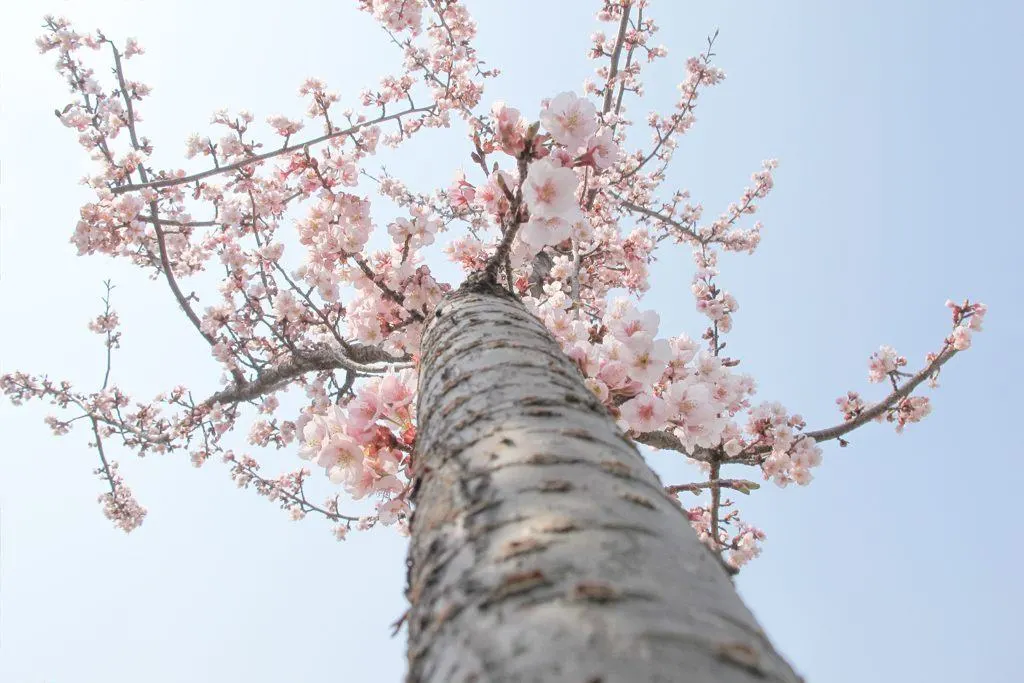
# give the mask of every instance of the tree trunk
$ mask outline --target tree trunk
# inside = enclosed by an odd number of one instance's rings
[[[417,479],[409,561],[409,682],[462,683],[496,681],[558,681],[589,683],[800,681],[755,622],[717,558],[699,542],[679,504],[669,497],[634,445],[620,431],[546,328],[507,292],[476,277],[443,301],[428,323],[422,346],[415,462]]]

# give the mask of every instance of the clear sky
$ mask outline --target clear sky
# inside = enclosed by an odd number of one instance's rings
[[[744,502],[745,516],[768,532],[764,554],[740,575],[738,587],[776,644],[810,682],[1011,681],[1019,679],[1019,616],[1024,608],[1019,494],[1024,477],[1015,396],[1024,379],[1020,212],[1022,26],[1024,6],[1015,1],[705,2],[662,0],[651,8],[671,55],[646,77],[649,99],[632,114],[669,107],[686,57],[699,51],[708,32],[721,28],[716,51],[729,79],[702,99],[696,128],[684,140],[667,187],[688,187],[713,216],[735,198],[764,158],[780,158],[776,190],[763,205],[764,238],[757,255],[724,258],[721,281],[741,302],[729,348],[758,379],[761,399],[779,399],[817,428],[838,419],[833,400],[850,388],[875,397],[866,381],[868,354],[887,342],[916,362],[938,346],[949,325],[944,299],[970,297],[991,305],[985,332],[942,373],[932,416],[899,437],[886,426],[867,426],[842,450],[830,444],[811,487],[780,490],[767,486]],[[314,518],[298,524],[252,492],[237,491],[219,463],[195,472],[181,456],[115,457],[150,515],[128,538],[103,520],[85,432],[55,440],[42,422],[47,406],[0,409],[0,680],[12,683],[128,683],[400,680],[404,667],[402,636],[391,638],[389,626],[404,610],[404,541],[388,531],[353,535],[341,545]],[[149,53],[128,65],[155,91],[144,107],[145,131],[168,158],[178,158],[188,133],[206,131],[210,112],[222,106],[296,115],[303,109],[295,90],[305,76],[320,76],[354,105],[358,91],[398,62],[382,34],[348,2],[263,3],[189,0],[172,3],[54,1],[9,4],[0,13],[0,321],[1,370],[45,371],[87,387],[99,382],[102,345],[84,326],[98,312],[103,279],[112,277],[125,332],[114,379],[143,398],[182,382],[202,392],[216,387],[218,373],[162,286],[108,259],[76,257],[68,240],[87,192],[75,183],[88,169],[86,156],[51,112],[68,100],[62,83],[33,45],[43,11],[68,14],[82,30],[99,26],[112,37],[136,36]],[[535,115],[541,98],[580,87],[594,66],[584,56],[597,2],[477,2],[481,56],[505,72],[486,94]],[[662,334],[702,330],[689,295],[690,254],[664,250],[646,306],[662,313]],[[409,183],[420,189],[447,183],[467,152],[459,134],[435,135],[406,147]],[[687,476],[675,455],[651,458],[669,484]],[[272,471],[294,468],[295,454],[284,450],[265,459]]]

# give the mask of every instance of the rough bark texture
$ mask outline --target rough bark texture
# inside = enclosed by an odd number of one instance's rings
[[[667,494],[632,442],[621,435],[607,412],[583,384],[581,375],[541,323],[501,288],[476,280],[447,298],[429,321],[422,348],[416,454],[417,481],[409,563],[409,682],[482,683],[489,681],[558,681],[591,683],[800,681],[744,607],[722,565],[698,540],[681,508]]]

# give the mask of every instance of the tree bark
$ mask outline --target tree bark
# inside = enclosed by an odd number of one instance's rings
[[[547,330],[518,300],[493,283],[474,277],[442,303],[428,321],[421,350],[414,500],[409,561],[408,682],[461,683],[496,681],[597,683],[801,681],[756,624],[717,558],[697,538],[685,514],[582,380],[581,374]]]

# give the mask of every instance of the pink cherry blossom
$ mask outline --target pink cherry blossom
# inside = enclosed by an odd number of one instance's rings
[[[556,216],[551,218],[534,217],[520,228],[518,235],[524,241],[538,250],[547,245],[557,245],[570,237],[570,225],[565,219]]]
[[[540,113],[540,121],[556,142],[565,146],[571,153],[584,145],[597,129],[596,107],[588,99],[579,98],[574,92],[563,92],[551,99]]]
[[[390,372],[384,375],[380,381],[379,395],[382,403],[390,409],[393,410],[407,406],[412,402],[415,393],[416,379],[415,373],[410,370],[404,370],[398,373]]]
[[[971,344],[971,331],[969,327],[961,325],[954,328],[953,332],[950,339],[953,348],[960,351],[970,348]]]
[[[518,109],[507,107],[504,102],[496,102],[492,105],[491,112],[497,127],[497,139],[500,149],[507,154],[517,156],[524,148],[528,124],[526,120],[522,117]]]
[[[375,17],[391,30],[398,32],[409,30],[414,33],[419,32],[422,19],[422,7],[421,0],[361,0],[371,5]]]
[[[453,209],[460,210],[468,209],[471,205],[475,197],[476,191],[474,186],[466,180],[466,176],[463,171],[459,171],[447,191],[447,198]]]
[[[715,417],[715,412],[708,386],[693,378],[671,383],[664,395],[673,420],[683,424],[701,424],[712,421]]]
[[[669,412],[668,407],[663,400],[655,395],[643,393],[623,403],[621,407],[621,418],[629,428],[637,432],[650,432],[662,427],[665,423]]]
[[[652,384],[658,381],[666,369],[671,358],[671,349],[667,340],[653,340],[643,343],[642,335],[634,335],[633,339],[640,339],[640,342],[626,345],[626,358],[625,362],[630,376],[643,384]]]
[[[899,356],[893,348],[886,345],[882,345],[877,352],[873,354],[869,362],[869,381],[876,383],[884,381],[890,374],[895,372],[901,367],[905,366],[907,362],[905,357]]]
[[[619,145],[613,140],[613,135],[610,129],[605,128],[591,138],[587,143],[587,150],[586,155],[592,162],[597,170],[603,170],[609,167],[616,161],[619,154]]]
[[[524,186],[524,195],[532,217],[539,218],[560,218],[572,214],[577,205],[576,192],[579,183],[575,172],[571,169],[558,167],[546,160],[539,160],[530,165]]]

